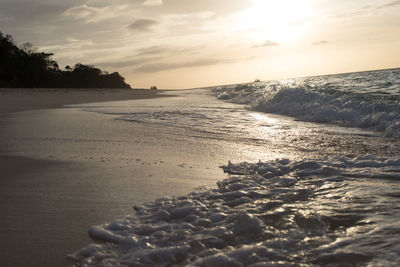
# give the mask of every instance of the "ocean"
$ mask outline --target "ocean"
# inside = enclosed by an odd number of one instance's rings
[[[161,196],[153,201],[134,206],[132,213],[121,219],[91,227],[89,231],[90,236],[102,242],[96,242],[68,256],[76,264],[87,266],[293,266],[327,265],[334,266],[394,266],[400,263],[400,69],[383,70],[271,81],[257,81],[250,83],[177,91],[173,91],[174,97],[151,100],[80,105],[86,111],[112,115],[112,119],[132,123],[168,128],[179,145],[180,138],[187,137],[198,145],[212,140],[219,147],[209,155],[210,161],[223,161],[219,169],[228,174],[227,178],[212,185],[196,188],[189,194],[177,196]],[[184,151],[193,162],[207,158],[198,151]],[[196,179],[195,172],[189,179]]]

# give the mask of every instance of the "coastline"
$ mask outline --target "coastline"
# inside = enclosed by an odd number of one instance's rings
[[[96,166],[82,161],[76,161],[66,162],[55,159],[39,159],[28,156],[15,156],[13,152],[14,147],[3,140],[0,144],[0,170],[1,176],[0,185],[0,210],[2,214],[2,219],[0,223],[0,236],[3,241],[0,246],[0,266],[69,266],[70,262],[66,261],[66,255],[92,241],[86,233],[91,225],[101,223],[95,213],[99,211],[98,203],[91,203],[90,189],[86,186],[95,183],[94,179],[100,171],[95,170]],[[16,123],[14,113],[19,112],[29,113],[36,110],[63,108],[64,105],[136,99],[146,99],[160,97],[159,91],[142,89],[14,89],[0,88],[0,124],[2,129],[0,133],[0,141],[8,134],[9,124]],[[30,131],[29,127],[17,128],[22,131]],[[102,203],[111,206],[116,203]]]
[[[13,166],[5,165],[20,178],[4,180],[1,189],[6,201],[0,205],[4,219],[0,224],[0,233],[3,240],[8,240],[1,249],[0,261],[7,261],[3,266],[60,266],[73,264],[65,260],[66,255],[77,263],[86,261],[95,266],[103,260],[103,250],[118,262],[127,250],[121,234],[120,222],[140,232],[158,228],[160,220],[173,219],[181,230],[186,229],[186,211],[191,212],[189,220],[201,227],[195,231],[190,227],[191,235],[181,231],[153,236],[155,250],[149,250],[149,254],[157,253],[160,238],[168,248],[176,244],[176,233],[181,233],[184,243],[183,254],[196,257],[197,249],[207,250],[222,242],[223,254],[242,262],[241,245],[251,243],[253,247],[245,259],[260,261],[250,255],[259,251],[259,235],[249,235],[249,242],[242,240],[242,226],[251,223],[257,233],[265,231],[264,249],[274,248],[276,255],[285,255],[285,263],[312,263],[347,262],[335,240],[345,237],[355,241],[357,252],[375,249],[380,252],[372,263],[385,263],[399,248],[390,231],[397,229],[398,213],[389,207],[398,206],[398,194],[392,184],[398,181],[399,160],[387,157],[398,157],[398,140],[384,138],[358,129],[299,121],[285,116],[252,112],[230,103],[221,102],[203,91],[172,92],[176,97],[83,104],[66,108],[24,111],[0,115],[1,133],[0,150],[14,156],[3,161],[21,161]],[[309,243],[302,247],[303,233],[309,233],[333,249],[333,259],[322,252],[302,260],[290,256],[310,254]],[[375,235],[389,250],[364,245],[362,240],[369,237],[364,230],[364,219],[370,221],[380,221],[376,226],[389,229],[389,233]],[[215,218],[214,230],[219,240],[204,238],[205,246],[197,246],[188,254],[185,247],[200,235],[210,233],[208,226],[206,232],[202,232],[204,219]],[[134,242],[129,255],[134,266],[137,258],[149,262],[145,252],[140,258],[135,257],[136,244],[144,244],[147,249],[149,240]],[[337,231],[329,226],[331,222],[351,230],[355,228],[362,236],[346,237],[347,231]],[[247,176],[225,180],[220,165],[230,174]],[[139,220],[131,218],[133,205],[139,208]],[[155,206],[161,211],[167,211],[172,217],[159,218]],[[371,260],[362,253],[354,262],[359,263]],[[239,239],[226,237],[226,230],[239,234]],[[365,205],[360,216],[359,199],[366,200]],[[288,226],[298,232],[292,241]],[[122,247],[98,241],[122,242]],[[21,168],[26,157],[30,160],[27,168]],[[355,220],[349,225],[348,217],[340,217],[344,213]],[[282,239],[288,239],[288,246],[280,246]],[[341,197],[339,210],[334,207],[338,200],[337,196]],[[381,203],[388,203],[389,210],[382,209]],[[127,229],[128,242],[136,240],[135,233],[132,240]],[[226,228],[219,237],[221,223]],[[325,236],[334,234],[331,243]],[[244,210],[253,215],[240,216]],[[82,249],[87,243],[91,243],[88,250]],[[354,247],[343,247],[352,253]],[[167,254],[169,259],[174,260],[174,254]],[[88,238],[87,230],[95,240]],[[377,216],[375,210],[384,212]]]
[[[159,90],[138,89],[99,89],[85,88],[81,89],[69,88],[64,89],[58,88],[36,88],[32,89],[26,88],[0,88],[0,114],[17,112],[21,111],[41,109],[48,109],[61,108],[66,105],[87,103],[113,101],[137,99],[145,99],[163,96],[164,95],[160,95]]]

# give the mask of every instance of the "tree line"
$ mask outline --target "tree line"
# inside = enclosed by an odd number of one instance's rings
[[[117,72],[109,73],[101,70],[90,65],[86,65],[78,63],[71,67],[66,65],[65,70],[61,70],[57,62],[52,59],[53,53],[36,52],[32,44],[26,43],[19,47],[15,44],[11,35],[0,33],[0,87],[17,88],[132,88],[126,83],[124,78]]]

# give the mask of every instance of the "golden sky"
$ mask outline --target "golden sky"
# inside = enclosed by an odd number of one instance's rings
[[[0,31],[13,35],[17,43],[31,42],[41,50],[55,53],[55,59],[63,66],[77,63],[92,64],[104,70],[120,72],[134,88],[147,88],[154,84],[159,88],[185,88],[252,81],[257,78],[264,80],[375,69],[395,67],[400,67],[400,0],[334,0],[125,0],[74,0],[64,1],[42,0],[0,0]]]

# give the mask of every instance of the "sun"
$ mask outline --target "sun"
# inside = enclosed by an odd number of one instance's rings
[[[242,12],[238,17],[239,23],[242,30],[252,34],[254,39],[259,40],[263,40],[267,39],[276,42],[285,42],[293,40],[302,32],[305,21],[311,16],[311,9],[307,0],[253,0],[253,5],[248,9]]]

